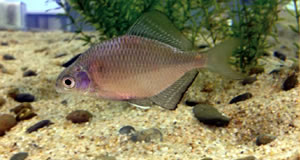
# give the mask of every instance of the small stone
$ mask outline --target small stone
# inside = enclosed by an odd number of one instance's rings
[[[279,59],[283,61],[287,60],[286,59],[286,55],[278,51],[274,51],[273,55]]]
[[[35,116],[37,115],[37,114],[33,112],[33,109],[30,103],[25,103],[27,102],[23,103],[10,110],[10,111],[15,113],[17,115],[16,117],[17,121],[25,120],[30,119]]]
[[[2,107],[6,102],[6,100],[2,97],[0,97],[0,107]]]
[[[261,134],[263,135],[259,135],[256,140],[256,145],[260,146],[258,145],[264,145],[269,143],[276,139],[276,136],[274,136],[267,134]]]
[[[195,106],[194,105],[193,111],[196,118],[201,122],[208,125],[221,126],[226,126],[229,124],[230,120],[231,119],[227,117],[222,115],[217,109],[209,105],[205,104],[199,104]]]
[[[68,101],[67,100],[63,100],[62,102],[61,100],[61,104],[65,105],[65,107],[68,103]]]
[[[30,127],[26,130],[27,133],[31,133],[38,130],[39,129],[44,127],[49,126],[53,124],[50,120],[43,120],[39,122]]]
[[[28,157],[28,153],[26,152],[20,152],[15,154],[9,159],[12,160],[24,160]]]
[[[290,90],[291,89],[296,87],[298,83],[297,75],[294,73],[290,75],[289,75],[284,82],[282,86],[282,89],[286,91]]]
[[[251,84],[257,80],[256,76],[252,76],[254,77],[248,77],[241,81],[241,84],[244,85]]]
[[[82,54],[81,53],[77,55],[72,58],[68,61],[61,65],[64,67],[68,67],[69,66],[77,60],[77,58],[80,58],[78,57]]]
[[[53,58],[58,58],[63,57],[67,55],[66,53],[60,53],[54,56],[56,57]]]
[[[14,100],[16,97],[18,93],[19,95],[19,90],[16,88],[11,88],[13,89],[9,89],[8,93],[7,93],[9,97],[13,98]]]
[[[3,57],[4,60],[15,60],[15,57],[9,54],[4,54]]]
[[[28,93],[19,93],[19,95],[18,93],[14,99],[15,101],[23,103],[21,102],[33,102],[35,99],[36,98],[32,95]]]
[[[275,69],[273,70],[268,74],[276,74],[280,73],[281,70],[279,69]]]
[[[207,157],[202,159],[200,160],[214,160],[211,158]]]
[[[203,45],[199,45],[198,48],[200,49],[204,49],[210,47],[208,45],[202,44]]]
[[[143,130],[139,132],[137,132],[133,135],[132,135],[130,139],[134,142],[141,141],[149,142],[153,141],[157,142],[155,141],[163,141],[163,136],[159,129],[154,128],[150,128],[150,129]]]
[[[3,114],[1,115],[0,116],[0,136],[2,136],[6,133],[5,132],[9,130],[17,124],[17,122],[14,116],[7,114]]]
[[[35,53],[48,51],[50,49],[47,47],[43,47],[45,48],[42,48],[34,50]]]
[[[82,123],[87,122],[92,118],[92,114],[90,112],[83,110],[78,110],[74,111],[68,114],[69,115],[65,118],[68,120],[72,121],[72,123]]]
[[[253,156],[248,156],[246,157],[245,157],[237,159],[235,160],[257,160],[257,158]]]
[[[236,103],[242,101],[244,101],[252,97],[252,94],[248,92],[245,93],[240,95],[233,98],[229,103],[230,104]]]
[[[124,134],[129,135],[135,132],[135,131],[134,127],[127,125],[129,126],[126,126],[122,127],[119,131],[120,134]]]
[[[187,106],[194,106],[200,103],[198,103],[198,102],[190,100],[186,100],[185,103]]]
[[[264,72],[264,68],[262,67],[254,67],[250,69],[249,74],[250,75],[255,74],[259,74]]]
[[[37,73],[32,70],[28,70],[23,73],[23,77],[37,76]]]
[[[100,155],[94,158],[96,159],[93,160],[116,160],[116,158],[112,156],[101,154],[103,155]]]
[[[7,46],[10,45],[6,42],[1,42],[1,46]]]
[[[24,102],[26,103],[22,103],[15,107],[10,110],[10,112],[15,112],[13,113],[17,114],[23,110],[24,109],[32,109],[32,107],[30,103]]]

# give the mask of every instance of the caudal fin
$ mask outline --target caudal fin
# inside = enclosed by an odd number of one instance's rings
[[[206,53],[207,59],[206,66],[208,69],[218,73],[226,77],[236,79],[242,79],[244,76],[231,68],[231,65],[229,64],[229,60],[232,55],[233,51],[240,45],[240,40],[238,39],[231,39],[225,41],[211,49]]]

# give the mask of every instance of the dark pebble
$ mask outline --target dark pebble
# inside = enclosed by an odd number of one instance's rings
[[[21,104],[10,110],[10,111],[15,113],[17,115],[16,117],[17,121],[25,120],[30,119],[38,114],[34,113],[33,109],[30,103],[23,103]]]
[[[38,129],[54,124],[49,120],[43,120],[39,122],[30,127],[26,130],[27,133],[31,133],[38,130]]]
[[[279,59],[283,61],[287,60],[286,59],[286,55],[278,51],[274,51],[273,55]]]
[[[12,88],[11,90],[10,88],[7,94],[8,96],[14,99],[15,99],[18,94],[19,94],[19,90],[16,88]]]
[[[17,122],[14,116],[7,114],[3,114],[1,115],[0,116],[0,136],[2,136],[6,133],[5,132],[9,130],[17,124]]]
[[[188,100],[186,100],[185,103],[187,106],[194,106],[200,103],[197,103],[199,102]]]
[[[66,53],[60,53],[54,56],[56,57],[53,58],[58,58],[63,57],[67,55]]]
[[[246,157],[245,157],[237,159],[235,160],[257,160],[257,158],[253,156],[248,156]]]
[[[122,127],[119,131],[120,134],[124,134],[129,135],[135,132],[135,131],[134,127],[127,125],[129,126],[126,126]]]
[[[4,60],[15,60],[15,57],[9,54],[4,54],[3,57]]]
[[[67,100],[63,100],[62,102],[61,100],[61,104],[65,105],[65,107],[68,103],[68,101]]]
[[[77,57],[78,59],[81,54],[79,54],[75,56],[68,61],[61,65],[64,67],[68,67],[69,66],[77,60]]]
[[[23,77],[37,76],[37,73],[32,70],[28,70],[23,73]]]
[[[69,115],[65,118],[68,120],[72,121],[72,123],[82,123],[87,122],[92,118],[92,114],[90,112],[83,110],[78,110],[74,111],[68,114]]]
[[[280,73],[281,70],[279,69],[275,69],[273,70],[268,74],[276,74]]]
[[[132,135],[130,139],[134,142],[141,141],[149,142],[154,141],[163,141],[163,136],[159,129],[154,128],[150,128],[150,129],[143,130],[139,132],[137,132],[133,135]]]
[[[26,103],[22,103],[15,107],[11,109],[10,108],[10,112],[15,112],[13,113],[17,114],[23,110],[24,109],[32,109],[32,107],[30,103],[24,102]]]
[[[15,154],[9,159],[12,160],[24,160],[28,157],[28,153],[26,152],[20,152]]]
[[[203,160],[212,160],[214,159],[208,157],[206,158],[200,159]]]
[[[267,134],[261,134],[263,135],[259,135],[256,140],[256,145],[260,146],[258,145],[264,145],[269,143],[276,139],[276,136],[274,136]]]
[[[1,46],[7,46],[10,45],[6,42],[1,42]]]
[[[249,75],[255,74],[259,74],[264,72],[264,68],[260,67],[253,67],[255,68],[251,68],[249,72]]]
[[[19,93],[19,95],[18,93],[14,99],[15,101],[23,103],[21,102],[33,102],[35,99],[36,98],[32,95],[28,93]]]
[[[208,48],[210,46],[203,44],[201,45],[199,45],[198,48],[201,49]]]
[[[201,122],[208,125],[221,126],[226,126],[229,124],[230,120],[231,119],[227,117],[222,115],[217,109],[209,105],[205,104],[199,104],[195,106],[194,105],[193,111],[196,118]]]
[[[253,77],[248,77],[241,81],[241,84],[244,85],[250,84],[254,83],[257,79],[256,76],[251,76]]]
[[[6,102],[6,100],[2,97],[0,97],[0,107],[2,107]]]
[[[289,75],[284,82],[282,86],[282,89],[286,91],[296,87],[298,83],[297,75],[294,73],[290,75]]]
[[[248,92],[243,94],[242,94],[233,98],[229,103],[230,104],[236,103],[242,101],[244,101],[251,98],[252,96],[252,94]]]

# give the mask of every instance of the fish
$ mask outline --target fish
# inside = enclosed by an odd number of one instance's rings
[[[240,79],[244,76],[233,70],[228,62],[233,52],[240,44],[238,39],[230,39],[225,41],[204,53],[197,51],[193,45],[172,23],[164,14],[158,11],[151,11],[144,14],[133,24],[125,35],[124,35],[107,40],[93,46],[79,56],[76,61],[60,73],[56,81],[56,91],[62,93],[72,93],[90,96],[100,99],[104,99],[122,101],[141,106],[150,106],[157,105],[170,110],[175,109],[180,102],[183,96],[198,74],[200,69],[208,69],[230,78]]]

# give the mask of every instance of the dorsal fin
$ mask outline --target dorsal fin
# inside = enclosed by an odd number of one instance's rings
[[[157,11],[151,11],[142,15],[134,24],[129,30],[126,35],[134,35],[156,40],[167,44],[177,48],[183,51],[192,50],[193,46],[191,42],[177,29],[175,27],[169,19],[163,14]]]

